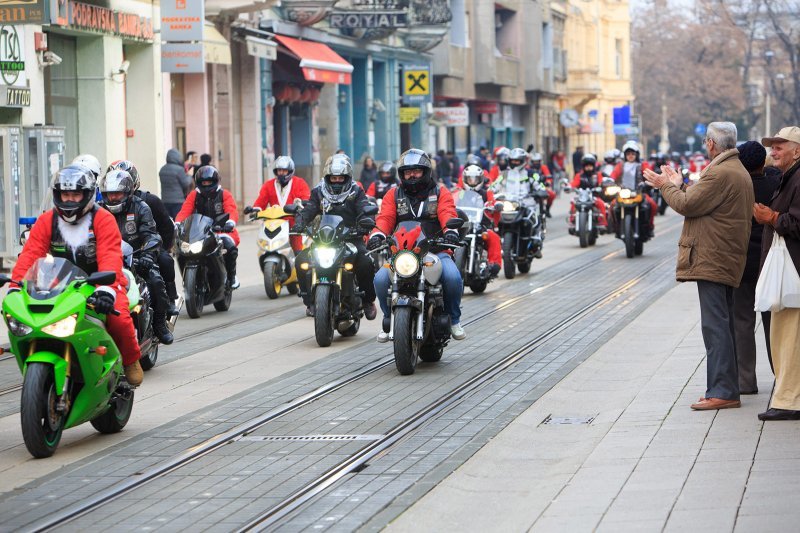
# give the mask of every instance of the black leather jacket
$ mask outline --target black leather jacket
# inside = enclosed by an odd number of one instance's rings
[[[150,209],[158,232],[162,240],[162,245],[165,250],[169,250],[174,246],[175,230],[175,226],[173,220],[169,215],[163,202],[159,197],[147,191],[137,190],[134,195],[144,201]]]
[[[157,230],[155,222],[151,211],[147,204],[137,196],[132,196],[127,203],[127,209],[120,213],[114,215],[120,231],[123,240],[129,244],[136,251],[152,240],[156,239],[161,243],[161,238]]]
[[[309,226],[316,216],[323,213],[341,216],[347,226],[351,227],[355,227],[366,206],[371,205],[363,189],[356,185],[350,195],[341,203],[333,204],[325,199],[321,190],[322,185],[319,185],[311,191],[310,197],[305,207],[298,215],[296,219],[302,226]]]

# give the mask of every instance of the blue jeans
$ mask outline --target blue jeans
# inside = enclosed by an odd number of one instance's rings
[[[444,304],[445,310],[450,316],[452,325],[459,324],[461,313],[460,306],[463,289],[463,281],[460,273],[450,255],[446,253],[438,253],[443,268],[441,282],[443,289]],[[391,285],[390,270],[382,267],[375,276],[374,281],[375,291],[384,317],[388,317],[390,313],[388,301]]]

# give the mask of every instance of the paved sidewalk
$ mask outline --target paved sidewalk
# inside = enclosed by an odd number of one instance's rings
[[[772,383],[761,330],[756,333],[759,344],[759,396],[743,396],[743,408],[711,412],[692,412],[688,406],[704,394],[706,369],[695,284],[681,284],[664,296],[533,405],[487,445],[390,525],[389,531],[707,531],[796,531],[800,520],[800,422],[759,422],[756,415],[765,409]],[[595,417],[589,424],[563,425],[541,424],[548,417]]]

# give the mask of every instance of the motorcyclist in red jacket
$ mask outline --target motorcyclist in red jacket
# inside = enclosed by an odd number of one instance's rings
[[[280,156],[275,160],[273,171],[276,177],[264,183],[261,188],[260,192],[252,207],[246,208],[245,212],[257,212],[272,206],[278,206],[282,207],[293,204],[296,199],[303,201],[310,199],[310,188],[304,179],[295,175],[295,164],[290,156]],[[290,242],[292,249],[296,253],[303,249],[302,236],[298,235],[291,235]],[[289,227],[293,226],[295,221],[294,217],[288,217]]]
[[[624,160],[618,164],[612,172],[611,177],[622,187],[636,191],[644,182],[643,169],[652,169],[649,163],[640,161],[640,149],[638,143],[631,140],[625,143],[622,149]],[[645,198],[649,206],[650,214],[650,226],[651,232],[654,228],[654,219],[657,208],[655,201],[648,194],[644,194]],[[612,206],[616,201],[615,199]]]
[[[125,376],[130,385],[137,386],[143,381],[143,373],[139,361],[141,354],[133,322],[129,312],[129,301],[127,297],[127,279],[122,270],[121,235],[114,217],[111,213],[96,206],[96,180],[91,169],[78,165],[70,165],[58,171],[53,179],[52,190],[54,208],[43,213],[36,221],[12,272],[12,279],[21,280],[36,260],[47,255],[67,259],[89,274],[101,271],[113,271],[117,275],[112,286],[98,286],[88,301],[98,313],[105,314],[107,329],[121,353]],[[115,309],[119,315],[110,314]]]
[[[367,196],[381,201],[389,190],[397,186],[399,182],[397,178],[397,173],[395,165],[392,161],[384,161],[379,168],[378,177],[379,179],[370,184],[366,192]]]
[[[510,149],[503,146],[495,149],[494,153],[495,155],[495,163],[489,171],[489,184],[493,183],[499,176],[502,172],[508,168],[509,162]]]
[[[585,188],[592,189],[596,187],[600,187],[603,179],[602,173],[597,170],[597,158],[592,154],[589,153],[584,155],[581,161],[582,167],[582,171],[575,175],[571,183],[572,189]],[[606,204],[600,196],[594,196],[594,204],[598,214],[597,226],[601,233],[606,231],[608,226]],[[572,229],[575,225],[575,207],[574,199],[571,203],[568,224]]]
[[[502,261],[502,249],[500,236],[494,230],[496,223],[496,219],[484,213],[482,223],[486,230],[483,234],[483,238],[486,242],[486,249],[488,254],[489,270],[494,277],[499,273]],[[483,201],[487,208],[494,209],[495,201],[494,192],[488,188],[489,182],[485,177],[481,168],[474,165],[470,165],[463,171],[463,179],[464,185],[463,190],[471,190],[481,195]]]
[[[236,276],[236,266],[238,255],[238,246],[240,239],[236,226],[238,222],[238,211],[236,203],[231,193],[221,187],[219,174],[217,169],[209,164],[196,169],[194,180],[197,188],[189,194],[175,220],[180,223],[194,213],[198,213],[213,219],[225,213],[229,214],[229,219],[225,223],[225,231],[219,234],[226,251],[224,258],[228,278],[227,282],[232,289],[239,289],[239,282]]]
[[[422,150],[410,149],[402,154],[398,162],[398,169],[401,185],[390,190],[385,196],[376,222],[377,226],[373,231],[367,245],[370,250],[379,248],[388,235],[392,233],[399,222],[408,221],[420,221],[424,234],[431,237],[442,235],[445,242],[456,246],[461,240],[458,231],[446,228],[446,223],[449,219],[458,217],[452,195],[447,189],[436,184],[432,176],[432,165],[429,157]],[[444,298],[444,306],[451,319],[451,334],[454,339],[461,340],[467,336],[460,322],[460,303],[463,290],[463,279],[451,256],[444,250],[437,254],[441,260],[443,269],[441,278]],[[389,269],[381,268],[375,276],[374,285],[384,318],[390,315],[388,299],[390,283]],[[378,336],[378,342],[389,342],[388,332],[381,332]]]

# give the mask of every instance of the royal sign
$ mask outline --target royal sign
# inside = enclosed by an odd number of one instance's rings
[[[345,28],[349,29],[370,28],[390,29],[408,26],[408,16],[406,11],[338,11],[331,14],[329,18],[330,27],[340,29]]]

